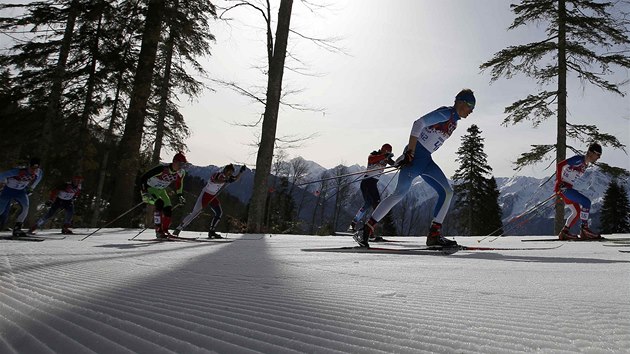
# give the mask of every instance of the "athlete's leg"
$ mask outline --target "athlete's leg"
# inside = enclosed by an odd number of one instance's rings
[[[453,191],[446,177],[440,168],[431,160],[427,166],[427,167],[421,176],[438,194],[438,199],[434,209],[433,218],[433,222],[442,224],[445,217],[448,211],[453,194]]]
[[[584,224],[588,225],[589,214],[590,212],[591,202],[589,198],[585,196],[581,193],[574,189],[570,188],[563,191],[562,196],[567,200],[574,203],[574,204],[578,204],[577,213],[578,212],[583,225]],[[579,207],[579,206],[581,206],[581,211]]]

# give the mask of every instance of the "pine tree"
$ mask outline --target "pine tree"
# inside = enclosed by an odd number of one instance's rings
[[[500,195],[496,180],[494,176],[486,180],[485,187],[484,202],[482,206],[482,213],[480,227],[478,231],[479,235],[500,235],[503,233],[502,226],[502,209],[498,202]]]
[[[456,206],[454,212],[457,216],[460,229],[467,235],[483,235],[490,228],[501,224],[501,214],[498,205],[498,192],[494,178],[489,180],[484,176],[489,174],[493,170],[487,163],[487,156],[483,150],[484,144],[480,129],[474,124],[467,129],[468,134],[462,136],[462,144],[457,152],[458,156],[456,160],[460,165],[453,177]]]
[[[626,189],[618,183],[616,179],[612,179],[605,193],[600,218],[601,230],[603,234],[622,233],[626,233],[630,232],[630,201]]]
[[[524,120],[530,120],[535,128],[547,119],[555,115],[557,119],[557,135],[555,143],[532,145],[532,150],[521,155],[516,162],[517,169],[541,161],[549,153],[556,150],[556,162],[565,161],[567,148],[577,152],[579,150],[567,144],[567,138],[575,139],[581,142],[587,137],[604,145],[622,149],[625,147],[614,135],[599,132],[597,126],[567,122],[567,78],[572,72],[584,82],[620,95],[624,95],[620,88],[623,83],[618,84],[607,80],[606,75],[612,73],[614,67],[625,69],[630,68],[630,59],[626,54],[630,40],[627,20],[616,6],[622,6],[623,2],[580,0],[523,0],[518,4],[510,5],[516,17],[509,29],[515,29],[530,23],[547,23],[546,37],[536,42],[508,47],[495,54],[493,58],[479,66],[482,70],[491,69],[491,82],[503,76],[509,79],[520,72],[536,80],[541,87],[557,81],[556,88],[532,94],[515,102],[505,109],[506,116],[503,125],[516,124]],[[558,234],[564,222],[564,207],[558,203],[556,207],[555,227]]]

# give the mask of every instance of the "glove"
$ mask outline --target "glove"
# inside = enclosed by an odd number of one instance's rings
[[[53,201],[51,200],[49,200],[45,202],[45,206],[47,207],[51,207],[53,203]]]
[[[242,166],[241,167],[239,171],[239,174],[244,172],[246,170],[246,166],[244,165]]]
[[[557,194],[562,193],[568,188],[570,188],[570,185],[564,182],[557,180],[554,187],[554,192]]]
[[[179,204],[185,204],[186,200],[182,193],[178,194],[177,193],[178,203]]]
[[[414,153],[410,150],[407,150],[402,156],[397,159],[397,162],[396,167],[401,168],[408,165],[411,165],[414,157]]]
[[[142,191],[141,193],[143,203],[152,204],[156,201],[155,200],[154,196],[149,193],[145,191]]]
[[[32,189],[33,188],[27,187],[26,186],[25,191],[28,196],[32,195],[33,192]]]

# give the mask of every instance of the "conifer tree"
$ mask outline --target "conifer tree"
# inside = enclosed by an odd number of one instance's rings
[[[456,160],[460,165],[453,176],[456,205],[454,212],[457,216],[460,229],[467,235],[483,235],[491,225],[501,224],[501,216],[498,205],[498,193],[494,179],[488,180],[485,176],[491,173],[492,169],[487,163],[487,156],[483,149],[484,145],[480,129],[474,124],[467,129],[468,134],[462,136],[462,143],[457,152],[458,156]]]
[[[496,180],[493,175],[491,178],[486,180],[484,197],[485,201],[482,206],[482,214],[481,218],[482,222],[479,229],[479,235],[493,235],[497,236],[503,234],[502,225],[502,209],[498,202],[500,195]]]
[[[508,47],[495,54],[493,58],[479,66],[482,70],[491,69],[491,81],[495,81],[504,76],[509,79],[520,72],[534,79],[542,87],[556,82],[556,88],[537,92],[517,101],[504,109],[507,116],[503,121],[504,125],[520,123],[524,120],[531,120],[534,128],[555,114],[557,121],[557,134],[555,143],[532,145],[531,151],[522,154],[516,161],[517,169],[543,160],[547,154],[555,150],[557,162],[565,160],[567,147],[577,153],[578,149],[567,145],[567,137],[581,142],[588,140],[598,141],[601,145],[624,149],[624,147],[615,136],[600,132],[596,125],[588,125],[567,122],[567,98],[568,100],[567,79],[572,73],[584,82],[623,96],[619,83],[609,82],[606,75],[613,73],[613,68],[628,69],[630,65],[627,48],[630,43],[628,22],[618,7],[624,2],[581,0],[521,0],[519,4],[510,5],[516,17],[509,29],[514,29],[532,23],[546,23],[546,37],[536,42]],[[556,235],[564,224],[564,208],[559,203],[556,207],[555,223]]]
[[[612,179],[605,193],[600,218],[601,230],[603,234],[622,233],[626,233],[630,232],[630,201],[626,190],[616,179]]]

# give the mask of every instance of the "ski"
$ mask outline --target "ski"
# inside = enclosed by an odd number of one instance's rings
[[[603,244],[603,246],[610,247],[630,247],[630,243],[612,243],[608,244]]]
[[[198,240],[198,237],[183,237],[171,235],[170,235],[166,237],[170,240],[181,241],[191,241]]]
[[[329,248],[315,248],[301,249],[305,252],[330,252],[353,253],[374,253],[397,254],[452,254],[461,251],[518,251],[547,250],[556,249],[564,245],[560,245],[549,247],[523,247],[519,248],[505,247],[493,247],[471,246],[466,246],[460,245],[456,247],[449,248],[445,248],[437,246],[430,246],[414,248],[401,248],[373,247],[368,248],[356,246]]]
[[[30,236],[27,235],[23,236],[15,236],[11,235],[9,236],[0,236],[0,240],[20,241],[41,242],[46,240],[45,238]]]
[[[152,242],[195,242],[216,243],[230,243],[236,240],[231,239],[229,240],[227,239],[203,239],[199,238],[177,237],[173,236],[171,237],[163,238],[141,239],[128,239],[129,241]]]
[[[347,247],[325,248],[312,248],[300,249],[305,252],[328,252],[351,253],[365,253],[388,254],[417,255],[440,254],[449,255],[455,253],[460,250],[457,248],[450,248],[432,247],[410,248],[402,249],[396,248],[374,247],[367,248],[358,246],[349,246]]]
[[[218,243],[230,243],[236,240],[234,239],[204,239],[200,238],[193,241],[199,242],[203,242]]]
[[[473,246],[467,246],[459,245],[459,249],[463,251],[516,251],[543,250],[547,250],[556,249],[564,245],[560,243],[560,245],[548,247],[495,247]]]
[[[144,239],[140,239],[136,238],[134,239],[128,239],[128,241],[132,241],[147,242],[157,242],[155,243],[162,242],[167,242],[171,240],[159,238]]]
[[[27,236],[30,237],[46,239],[51,240],[62,240],[66,238],[68,236],[63,235],[51,234],[31,234],[27,233]]]
[[[618,250],[619,252],[626,253],[630,253],[630,250]]]
[[[619,239],[610,239],[602,237],[601,238],[591,239],[580,239],[566,240],[562,240],[558,238],[540,239],[526,239],[520,241],[522,242],[554,242],[558,241],[567,242],[599,242],[612,241],[621,240]]]
[[[336,231],[332,233],[332,236],[352,236],[357,232],[346,232]]]

